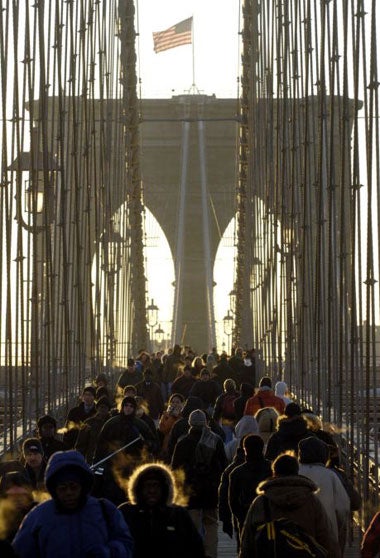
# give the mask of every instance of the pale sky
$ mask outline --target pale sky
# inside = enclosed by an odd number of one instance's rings
[[[185,45],[156,54],[153,49],[152,31],[162,31],[193,15],[194,29],[193,36],[194,40],[195,82],[200,92],[208,95],[213,94],[220,98],[235,98],[237,94],[237,84],[239,60],[239,0],[137,0],[137,30],[139,34],[137,45],[142,91],[142,97],[149,98],[161,97],[166,98],[183,93],[191,87],[193,78],[193,46]]]

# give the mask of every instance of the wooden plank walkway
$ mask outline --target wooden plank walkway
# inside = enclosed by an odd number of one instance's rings
[[[232,539],[222,531],[222,525],[219,521],[218,542],[218,558],[237,558],[237,552],[236,541]],[[354,539],[351,546],[347,545],[345,551],[344,558],[360,558],[360,549],[361,533],[358,527],[354,527],[353,535]]]

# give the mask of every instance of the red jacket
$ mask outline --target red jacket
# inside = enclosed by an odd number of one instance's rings
[[[260,408],[269,407],[273,407],[280,413],[278,414],[283,414],[285,409],[285,404],[283,400],[279,397],[275,396],[274,391],[269,389],[259,389],[259,391],[252,397],[247,400],[245,408],[244,415],[250,415],[254,416]]]

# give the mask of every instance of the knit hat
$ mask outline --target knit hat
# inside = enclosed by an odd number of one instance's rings
[[[201,427],[202,425],[202,427],[207,425],[207,421],[205,413],[201,410],[199,409],[195,409],[197,410],[192,411],[189,416],[188,422],[190,426]]]
[[[22,448],[23,453],[25,456],[25,453],[30,452],[34,452],[41,453],[43,456],[43,448],[41,443],[39,439],[37,438],[29,438],[24,441]]]
[[[321,463],[326,464],[329,454],[329,449],[327,444],[315,436],[311,436],[301,440],[298,445],[299,460],[301,464]]]
[[[40,429],[43,425],[48,424],[50,424],[54,426],[54,428],[57,428],[57,422],[54,417],[53,417],[50,415],[45,415],[41,417],[40,417],[37,422],[37,427]]]
[[[287,405],[286,405],[284,413],[288,418],[291,418],[297,416],[301,416],[301,409],[299,405],[296,403],[292,402]]]

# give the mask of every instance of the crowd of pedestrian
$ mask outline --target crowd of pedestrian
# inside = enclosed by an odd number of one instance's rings
[[[320,418],[310,409],[304,409],[294,400],[285,382],[269,375],[261,376],[255,351],[236,349],[231,357],[211,351],[202,355],[176,345],[169,353],[140,351],[136,358],[128,359],[127,368],[115,379],[102,373],[82,389],[78,403],[69,410],[63,426],[51,415],[41,416],[31,437],[22,442],[19,459],[0,463],[0,552],[2,557],[32,558],[37,557],[147,558],[151,556],[217,558],[219,521],[224,532],[234,539],[238,558],[257,556],[283,556],[276,547],[264,547],[262,525],[286,520],[297,527],[300,540],[322,549],[326,557],[343,558],[351,513],[361,508],[361,499],[354,482],[341,466],[338,438],[334,433],[325,429]],[[374,557],[379,550],[380,522],[376,515],[363,538],[362,558]]]

